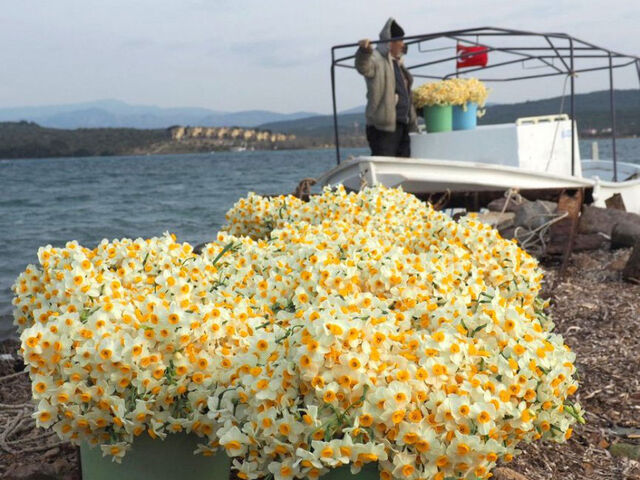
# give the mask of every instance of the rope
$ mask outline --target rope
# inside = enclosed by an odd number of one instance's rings
[[[548,171],[549,166],[554,153],[557,136],[558,131],[560,122],[556,120],[556,125],[550,153],[549,158],[545,167],[545,171]],[[564,82],[562,95],[561,97],[560,110],[559,114],[562,114],[564,109],[564,103],[566,95],[567,81],[573,74],[568,74],[565,78]],[[571,127],[573,130],[573,119],[569,119],[571,120]]]
[[[49,449],[68,444],[68,441],[61,441],[53,443],[46,441],[55,436],[56,432],[43,430],[37,428],[31,414],[33,406],[29,404],[29,409],[22,409],[16,413],[15,408],[21,405],[2,405],[0,408],[0,413],[9,415],[0,415],[0,426],[4,427],[0,433],[0,450],[14,455],[18,454],[31,453]],[[28,446],[33,441],[36,445]],[[26,436],[20,435],[26,432]]]
[[[12,404],[6,404],[0,403],[0,409],[4,409],[21,410],[25,408],[31,407],[34,406],[30,403]]]
[[[505,190],[504,196],[506,196],[506,200],[504,205],[500,213],[501,215],[504,214],[509,204],[509,202],[512,196],[514,197],[514,203],[521,204],[523,200],[523,198],[519,193],[518,189],[514,188],[509,188],[506,192]]]
[[[0,434],[0,448],[9,453],[14,454],[18,453],[18,451],[12,448],[7,445],[7,440],[8,438],[17,426],[25,417],[25,411],[23,410],[18,415],[14,415],[12,420],[9,420],[7,427]]]
[[[36,427],[36,423],[32,415],[34,411],[34,404],[29,401],[31,394],[28,377],[24,375],[28,370],[0,377],[0,382],[5,381],[3,388],[12,388],[13,392],[12,400],[17,403],[0,403],[0,456],[4,453],[15,455],[38,452],[69,444],[67,441],[56,441],[56,431],[44,430]]]
[[[44,434],[40,436],[36,437],[32,437],[22,438],[15,440],[5,442],[9,445],[14,445],[22,443],[24,443],[35,440],[41,440],[41,439],[50,437],[57,434],[57,432],[56,432],[52,430],[48,431]],[[49,444],[46,448],[50,448]]]
[[[28,370],[23,370],[25,371],[22,371],[11,374],[1,377],[0,378],[0,382],[14,378],[20,376],[29,372]]]
[[[544,238],[548,232],[549,228],[554,224],[567,217],[570,213],[564,212],[560,214],[542,214],[537,217],[553,217],[553,218],[531,231],[519,226],[514,231],[514,235],[523,249],[533,253],[534,251],[537,255],[540,255],[546,251],[547,245]],[[524,233],[522,238],[518,235],[521,229]]]

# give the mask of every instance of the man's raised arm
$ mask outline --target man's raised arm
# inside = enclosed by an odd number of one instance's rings
[[[364,76],[370,78],[375,75],[375,64],[371,58],[373,51],[369,39],[364,39],[358,42],[359,46],[355,56],[355,66],[358,72]]]

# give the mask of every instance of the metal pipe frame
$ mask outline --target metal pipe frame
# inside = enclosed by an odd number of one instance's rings
[[[569,43],[571,56],[570,59],[570,89],[571,93],[570,104],[571,133],[571,172],[572,176],[575,175],[575,141],[576,143],[575,134],[575,123],[576,125],[575,116],[575,79],[576,75],[574,69],[574,53],[573,48],[574,46],[573,39],[569,38]]]
[[[339,165],[341,161],[340,154],[339,141],[338,122],[337,103],[336,99],[335,76],[335,68],[336,64],[334,60],[335,52],[332,48],[332,62],[330,74],[331,76],[332,98],[333,116],[334,127],[334,131],[336,150],[336,156],[337,164]]]
[[[453,38],[459,42],[461,41],[472,44],[472,45],[488,47],[495,51],[499,51],[510,54],[515,55],[519,55],[523,57],[527,60],[534,60],[538,59],[545,65],[550,67],[561,73],[563,72],[554,65],[547,61],[543,60],[538,57],[519,51],[511,47],[507,49],[490,46],[486,42],[481,43],[453,36],[450,38]],[[466,69],[465,73],[469,71]]]
[[[406,36],[402,39],[406,45],[418,44],[418,52],[423,53],[446,50],[452,47],[445,47],[432,50],[421,50],[422,43],[439,39],[443,39],[486,47],[488,52],[497,52],[519,57],[483,67],[467,69],[463,71],[456,70],[444,75],[431,75],[417,72],[413,73],[413,77],[439,80],[463,73],[469,73],[512,65],[527,61],[539,61],[542,65],[538,68],[550,68],[552,72],[529,75],[519,75],[502,78],[479,78],[485,82],[505,82],[534,79],[563,75],[570,75],[571,90],[570,115],[572,122],[572,143],[571,152],[572,174],[575,174],[575,138],[575,74],[604,70],[608,70],[609,74],[614,172],[614,179],[617,180],[617,163],[615,132],[615,108],[613,86],[613,70],[635,64],[640,83],[640,56],[628,55],[607,49],[563,33],[548,32],[542,33],[493,27],[480,27],[469,29],[455,30],[419,35]],[[349,65],[344,63],[355,58],[354,54],[336,58],[337,51],[344,49],[352,49],[358,47],[358,43],[336,45],[331,48],[331,78],[334,130],[337,164],[341,162],[335,75],[336,67],[355,69],[353,64]],[[549,46],[530,46],[502,47],[479,41],[483,38],[497,37],[538,38],[544,40]],[[440,64],[459,59],[457,55],[408,66],[412,70]],[[577,59],[606,60],[601,65],[587,68],[576,68],[575,64]],[[391,42],[393,39],[371,41],[372,45]],[[558,59],[564,68],[560,68],[548,60]],[[624,60],[615,64],[613,59]],[[484,52],[468,54],[474,56]],[[569,43],[562,46],[562,41]],[[561,45],[557,45],[554,41],[558,41]]]
[[[566,75],[566,73],[552,73],[533,75],[503,78],[479,78],[480,81],[487,82],[505,82],[521,80],[525,80],[555,76],[561,75]],[[574,74],[581,73],[586,73],[604,70],[600,67],[593,67],[595,68],[578,69],[574,70]],[[616,65],[612,67],[613,69],[625,67],[635,63],[635,61],[631,61],[624,64]],[[414,77],[422,78],[423,77],[415,73]],[[439,76],[437,77],[431,77],[433,78],[443,78]]]
[[[616,135],[616,122],[615,101],[614,84],[612,63],[612,59],[610,56],[609,61],[610,66],[609,70],[610,94],[610,106],[611,120],[612,132],[611,136],[612,140],[613,171],[613,178],[614,182],[618,182],[617,167]]]

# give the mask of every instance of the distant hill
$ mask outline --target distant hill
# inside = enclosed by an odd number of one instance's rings
[[[510,104],[492,104],[487,107],[485,116],[479,119],[479,124],[510,123],[521,117],[560,113],[561,96],[547,99]],[[594,129],[599,131],[610,126],[609,90],[575,95],[575,102],[577,123],[580,131]],[[615,97],[618,136],[640,135],[640,90],[615,90]],[[333,139],[333,117],[329,115],[319,115],[294,121],[272,122],[260,125],[259,127],[304,136],[318,137],[327,140]],[[339,134],[345,139],[352,135],[363,136],[365,120],[363,107],[359,107],[360,113],[343,113],[339,115]],[[564,100],[563,113],[570,113],[570,99],[567,95]],[[348,111],[359,111],[357,107]]]
[[[198,153],[239,149],[250,149],[263,150],[305,148],[322,145],[308,139],[299,140],[293,135],[285,135],[278,132],[261,130],[250,127],[189,127],[177,126],[166,129],[98,128],[68,129],[56,129],[40,126],[34,122],[0,122],[0,159],[61,157],[166,154]]]
[[[562,101],[561,96],[547,99],[510,104],[491,105],[486,110],[486,115],[479,120],[479,124],[486,124],[507,123],[515,121],[518,117],[542,115],[561,113],[560,108]],[[575,99],[575,112],[579,132],[592,129],[601,130],[610,127],[610,109],[609,90],[580,94],[576,94]],[[632,89],[628,90],[615,90],[615,97],[616,121],[618,135],[627,135],[640,134],[640,90]],[[564,98],[562,113],[570,113],[570,96]]]
[[[301,137],[311,137],[323,140],[323,141],[332,142],[334,137],[333,115],[318,115],[294,121],[274,122],[266,123],[259,126],[260,128],[294,134]],[[344,113],[338,115],[339,135],[347,137],[356,136],[360,136],[364,138],[365,130],[365,118],[364,111],[361,113]]]
[[[154,106],[132,105],[116,100],[100,100],[91,102],[64,105],[6,108],[0,108],[0,122],[16,122],[23,121],[34,122],[45,127],[66,129],[83,128],[132,128],[149,129],[166,128],[173,125],[187,125],[217,127],[224,126],[252,127],[269,122],[293,120],[313,116],[314,112],[296,112],[287,114],[261,110],[234,112],[219,111],[202,108],[167,108]]]
[[[30,122],[8,122],[0,123],[0,159],[15,158],[34,158],[109,155],[123,155],[146,152],[157,143],[170,140],[170,133],[165,129],[161,130],[109,129],[84,129],[70,130],[46,128]]]
[[[347,114],[360,113],[364,113],[365,111],[366,106],[365,105],[361,105],[345,110],[341,111],[340,114]]]

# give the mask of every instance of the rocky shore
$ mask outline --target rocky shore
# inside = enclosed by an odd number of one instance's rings
[[[565,444],[538,443],[522,446],[523,453],[512,462],[494,470],[494,478],[503,480],[582,479],[640,480],[640,335],[640,285],[622,282],[622,271],[630,255],[631,249],[610,250],[606,247],[597,250],[572,254],[563,280],[558,278],[560,266],[556,259],[542,262],[546,273],[543,295],[551,300],[550,312],[556,324],[556,330],[576,353],[580,385],[576,398],[586,411],[587,425],[577,426],[571,439]],[[18,345],[14,339],[0,345],[0,383],[0,477],[7,479],[81,479],[77,450],[50,433],[36,428],[29,415],[31,411],[31,391],[27,375],[21,373],[23,366],[15,355]]]

